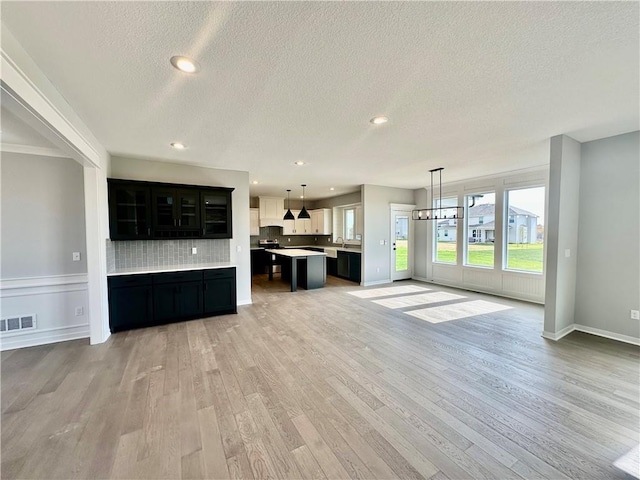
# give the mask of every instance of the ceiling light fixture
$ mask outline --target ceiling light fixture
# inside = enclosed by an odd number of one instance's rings
[[[251,182],[253,183],[251,184],[256,185],[260,183],[256,180],[255,180]]]
[[[459,219],[464,219],[464,206],[459,206],[443,207],[442,202],[442,173],[443,167],[433,169],[429,170],[431,178],[431,186],[430,190],[431,194],[431,208],[417,209],[412,211],[412,220],[436,220]],[[436,207],[434,205],[434,195],[433,178],[434,172],[438,172],[439,176],[439,199]]]
[[[375,125],[380,125],[388,122],[389,119],[385,116],[374,116],[369,122]]]
[[[293,163],[295,163],[295,165],[300,166],[304,165],[306,163],[302,161],[297,161]]]
[[[334,187],[330,187],[330,191],[334,191],[336,189]]]
[[[173,67],[185,73],[195,73],[199,70],[199,66],[197,62],[186,57],[182,56],[174,56],[169,60]]]
[[[174,149],[183,150],[187,148],[183,143],[177,142],[173,142],[170,144]]]
[[[295,220],[295,216],[293,214],[290,209],[290,194],[291,190],[287,188],[287,211],[283,218],[283,220]]]
[[[302,184],[303,192],[303,194],[301,198],[303,199],[303,206],[298,216],[298,219],[309,219],[311,218],[309,213],[308,212],[305,207],[304,200],[304,195],[306,184]]]

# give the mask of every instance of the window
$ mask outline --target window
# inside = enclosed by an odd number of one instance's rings
[[[355,208],[349,208],[344,210],[344,240],[347,241],[351,240],[355,240],[356,222]]]
[[[457,230],[457,219],[443,219],[441,220],[435,220],[437,227],[435,230],[435,238],[434,261],[438,263],[457,264],[457,244],[456,240]],[[442,207],[455,207],[458,203],[456,197],[442,199]],[[434,208],[439,208],[439,200],[434,200]]]
[[[515,270],[538,273],[542,273],[544,254],[543,250],[544,244],[544,221],[545,187],[534,187],[507,191],[505,195],[508,220],[505,233],[506,253],[506,268]]]
[[[466,265],[479,266],[484,267],[493,268],[494,264],[494,246],[495,220],[495,192],[488,193],[469,195],[465,197],[467,225],[467,242]]]

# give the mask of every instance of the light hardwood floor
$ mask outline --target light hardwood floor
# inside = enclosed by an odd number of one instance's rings
[[[409,299],[379,305],[375,300],[422,295],[422,291],[386,297],[359,298],[348,293],[365,289],[332,277],[326,289],[289,293],[286,285],[254,277],[254,305],[239,307],[239,314],[114,334],[106,344],[90,347],[86,341],[75,341],[2,353],[2,478],[306,478],[515,479],[519,478],[584,479],[625,478],[611,463],[639,442],[639,348],[575,332],[556,344],[541,338],[543,307],[414,282],[399,282],[392,286],[412,285],[459,294],[463,299],[440,294],[440,303],[423,304]],[[478,299],[510,309],[433,324],[403,313],[422,308],[466,303]]]

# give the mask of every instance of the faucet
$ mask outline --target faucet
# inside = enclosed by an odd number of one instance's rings
[[[341,243],[341,247],[344,248],[345,243],[343,237],[337,237],[335,241],[335,243]]]

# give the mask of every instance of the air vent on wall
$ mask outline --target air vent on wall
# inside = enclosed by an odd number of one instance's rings
[[[27,330],[32,330],[36,328],[36,314],[26,314],[24,315],[18,315],[2,318],[0,320],[0,334],[18,333]]]

